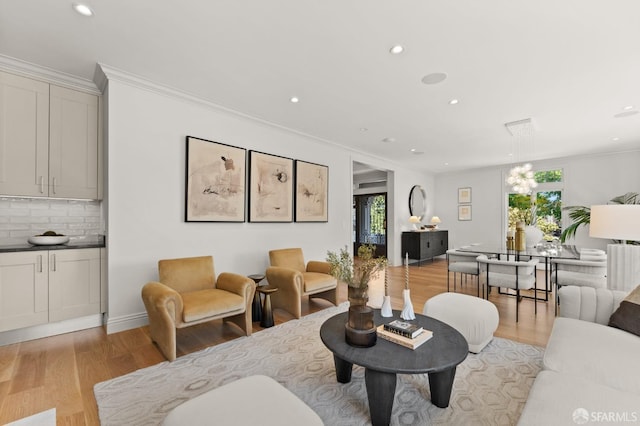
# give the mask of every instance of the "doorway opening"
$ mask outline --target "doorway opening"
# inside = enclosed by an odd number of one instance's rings
[[[354,253],[356,253],[359,246],[363,244],[373,244],[375,247],[375,256],[387,256],[387,192],[380,193],[361,195],[354,195],[353,212],[353,229]]]

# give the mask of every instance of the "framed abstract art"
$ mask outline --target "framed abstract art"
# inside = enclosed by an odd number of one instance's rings
[[[287,158],[255,151],[249,151],[249,222],[293,222],[293,171],[294,159]]]
[[[245,207],[246,161],[246,149],[223,144],[194,137],[186,136],[186,157],[185,222],[244,222],[246,214]]]
[[[295,222],[328,222],[328,168],[327,166],[296,160],[295,165]]]

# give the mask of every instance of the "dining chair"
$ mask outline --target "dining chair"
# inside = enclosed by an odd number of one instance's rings
[[[447,277],[447,291],[450,291],[450,276],[453,272],[453,286],[454,292],[456,291],[457,281],[457,276],[460,275],[460,283],[466,282],[467,278],[470,276],[476,281],[477,289],[477,296],[480,297],[479,266],[476,259],[481,253],[467,252],[459,251],[455,249],[450,249],[446,251],[447,266],[448,270]],[[483,297],[484,295],[484,287],[483,289]]]
[[[551,283],[555,290],[555,309],[557,315],[557,309],[560,302],[559,297],[559,291],[562,286],[574,286],[598,288],[606,288],[607,284],[607,260],[606,255],[598,260],[583,260],[585,258],[590,259],[592,256],[584,257],[581,255],[581,259],[563,259],[557,258],[551,259]]]
[[[538,262],[538,258],[532,258],[528,261],[516,260],[502,260],[495,258],[489,258],[485,255],[481,255],[476,258],[479,264],[480,272],[479,276],[486,288],[486,298],[488,299],[491,287],[506,288],[515,290],[516,304],[516,323],[519,319],[519,304],[521,300],[521,290],[534,290],[534,311],[537,316],[537,298],[536,275],[536,266]]]

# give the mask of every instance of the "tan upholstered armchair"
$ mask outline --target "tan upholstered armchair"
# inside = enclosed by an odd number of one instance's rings
[[[296,318],[301,318],[301,298],[307,295],[311,298],[321,298],[337,305],[337,281],[330,273],[330,264],[323,261],[309,261],[306,266],[301,248],[289,248],[269,251],[270,265],[266,272],[268,284],[280,290],[271,294],[272,308],[281,308],[292,314]]]
[[[252,329],[251,306],[255,289],[255,283],[247,277],[232,273],[222,273],[215,279],[213,258],[209,256],[162,260],[158,261],[159,282],[149,282],[142,288],[142,296],[148,316],[151,337],[168,360],[173,361],[176,357],[176,329],[222,318],[239,326],[247,335],[251,335]]]

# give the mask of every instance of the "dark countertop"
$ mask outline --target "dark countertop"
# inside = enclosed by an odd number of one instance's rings
[[[105,247],[105,240],[103,235],[89,240],[72,241],[72,240],[65,244],[55,245],[33,245],[26,242],[24,244],[6,245],[7,246],[0,245],[0,253],[32,251],[57,250],[78,249],[101,248]]]

